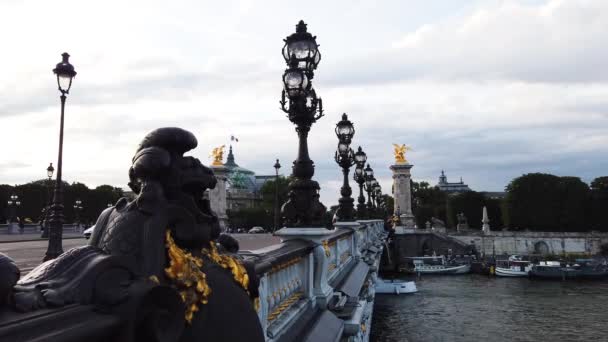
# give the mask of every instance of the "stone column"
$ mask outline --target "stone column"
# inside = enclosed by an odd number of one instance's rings
[[[482,231],[485,235],[489,235],[490,233],[490,227],[489,222],[490,222],[488,217],[487,210],[486,206],[483,207],[482,216]]]
[[[393,180],[394,212],[400,211],[401,224],[407,228],[412,228],[415,226],[415,222],[411,207],[411,189],[410,182],[411,176],[410,169],[414,166],[406,163],[407,164],[396,164],[389,167],[393,172]]]
[[[210,207],[213,212],[218,216],[220,227],[222,232],[226,232],[228,218],[226,212],[227,207],[226,194],[226,182],[229,169],[222,165],[217,166],[212,164],[210,167],[212,169],[217,180],[217,183],[214,189],[209,189],[209,195]]]

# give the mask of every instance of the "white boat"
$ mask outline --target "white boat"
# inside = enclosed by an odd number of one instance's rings
[[[515,255],[506,260],[496,260],[495,274],[498,276],[509,277],[528,277],[529,273],[533,266],[529,261],[525,261],[519,256]]]
[[[379,294],[404,294],[413,293],[417,292],[417,288],[415,282],[411,281],[408,282],[406,281],[395,279],[394,280],[378,278],[375,284],[375,292]]]
[[[443,255],[439,256],[419,257],[408,258],[412,259],[414,267],[414,272],[420,274],[465,274],[470,272],[470,264],[464,264],[450,263],[446,261],[445,257]]]

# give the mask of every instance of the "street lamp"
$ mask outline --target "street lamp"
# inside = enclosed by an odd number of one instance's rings
[[[15,222],[16,220],[17,213],[17,209],[21,204],[21,203],[18,196],[14,194],[12,194],[7,202],[8,206],[10,209],[9,218],[8,223]]]
[[[319,184],[311,179],[314,174],[314,162],[309,158],[307,139],[312,124],[323,116],[322,101],[317,95],[310,82],[314,77],[314,72],[320,60],[320,55],[316,38],[307,32],[307,25],[301,20],[296,27],[296,32],[286,38],[283,50],[283,56],[288,66],[283,75],[283,88],[280,102],[282,110],[286,113],[290,121],[295,124],[299,140],[298,155],[292,166],[292,179],[289,185],[289,199],[282,205],[282,213],[284,220],[284,224],[293,227],[308,227],[321,225],[326,208],[319,200]]]
[[[275,232],[278,228],[279,224],[279,218],[278,197],[278,185],[279,180],[278,176],[279,170],[281,166],[279,162],[279,159],[275,159],[277,160],[273,166],[275,169],[275,188],[274,209],[274,230]]]
[[[78,198],[75,202],[75,203],[73,206],[75,213],[76,218],[75,219],[77,225],[80,225],[80,215],[83,208],[82,205],[82,201],[79,199]]]
[[[63,253],[62,244],[62,232],[64,219],[63,210],[62,167],[63,134],[64,128],[64,116],[66,97],[71,87],[73,78],[76,76],[75,68],[69,63],[69,53],[63,53],[61,62],[57,64],[53,71],[57,78],[58,89],[61,94],[60,98],[61,102],[60,130],[59,135],[59,145],[56,184],[54,191],[53,202],[50,208],[49,226],[50,226],[49,242],[47,251],[44,260],[48,260],[53,259]]]
[[[365,206],[365,197],[363,193],[363,185],[365,181],[364,170],[365,164],[367,160],[367,156],[360,146],[359,146],[357,151],[354,155],[356,166],[354,173],[354,180],[358,183],[359,187],[359,194],[357,208],[357,219],[366,219]]]
[[[341,120],[336,124],[335,132],[338,138],[339,142],[337,151],[335,153],[335,161],[342,169],[344,177],[343,180],[343,185],[340,192],[342,197],[339,200],[339,206],[336,212],[337,220],[343,222],[349,222],[354,220],[353,209],[354,199],[351,197],[352,191],[348,181],[349,170],[351,166],[355,164],[355,155],[350,147],[350,144],[354,135],[355,131],[353,124],[348,119],[347,115],[344,113]]]
[[[52,199],[51,200],[51,195],[52,179],[54,171],[55,170],[51,162],[46,170],[48,179],[47,186],[47,198],[46,205],[44,209],[44,218],[42,227],[42,231],[41,238],[48,238],[49,232],[48,222],[49,216],[49,211]]]
[[[368,218],[371,218],[373,214],[373,206],[371,200],[371,194],[373,183],[374,178],[374,174],[373,170],[370,166],[369,163],[366,168],[364,170],[364,188],[368,195],[367,208],[367,214]]]

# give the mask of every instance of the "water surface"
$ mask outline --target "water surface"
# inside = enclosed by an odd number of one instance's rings
[[[554,281],[532,280],[525,278],[497,278],[478,275],[428,276],[416,281],[419,292],[412,295],[376,295],[371,335],[371,341],[548,341],[608,341],[608,281]]]

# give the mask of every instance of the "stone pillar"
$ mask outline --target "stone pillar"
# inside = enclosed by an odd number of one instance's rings
[[[210,207],[213,212],[218,216],[220,227],[222,232],[226,232],[228,218],[226,212],[227,207],[226,194],[226,182],[229,169],[222,165],[217,166],[212,164],[210,167],[212,169],[217,180],[217,183],[214,189],[209,189],[209,195]]]
[[[482,218],[482,231],[485,235],[489,235],[491,232],[489,223],[490,221],[488,217],[487,210],[486,206],[483,207]]]
[[[415,222],[411,207],[411,187],[410,183],[411,177],[410,169],[414,166],[410,164],[396,164],[389,167],[393,172],[393,180],[394,212],[400,211],[401,224],[407,228],[412,228],[415,226]]]

